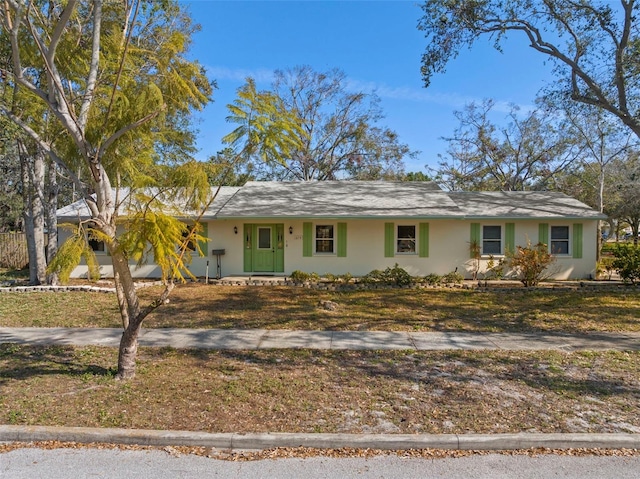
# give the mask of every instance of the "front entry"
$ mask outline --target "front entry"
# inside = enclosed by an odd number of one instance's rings
[[[263,273],[284,272],[284,224],[244,224],[244,272],[250,272]]]

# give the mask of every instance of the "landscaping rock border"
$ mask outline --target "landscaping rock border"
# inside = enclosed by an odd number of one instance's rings
[[[404,286],[370,283],[357,283],[307,282],[302,283],[292,281],[286,278],[257,279],[249,277],[247,278],[210,279],[207,284],[226,286],[287,286],[329,291],[376,290],[401,289],[460,289],[478,292],[524,292],[547,291],[581,291],[585,292],[600,291],[621,291],[640,292],[640,284],[626,284],[620,281],[562,281],[550,283],[542,283],[535,287],[525,288],[517,281],[466,281],[461,284],[455,283],[432,284],[418,283]],[[51,286],[47,285],[31,286],[20,286],[5,283],[0,285],[0,293],[61,292],[77,291],[84,292],[115,293],[115,287],[105,287],[86,284],[78,285]],[[162,285],[162,281],[136,282],[136,288]]]

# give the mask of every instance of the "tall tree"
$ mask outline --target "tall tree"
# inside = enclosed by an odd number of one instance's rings
[[[5,232],[18,231],[22,230],[22,213],[23,209],[21,193],[21,179],[20,162],[17,150],[17,145],[10,125],[6,124],[3,118],[0,118],[0,177],[2,180],[0,183],[0,232]]]
[[[238,156],[231,148],[225,148],[217,153],[209,159],[210,166],[208,176],[210,184],[225,186],[243,186],[246,182],[255,180],[252,170],[252,166],[244,163],[242,156]]]
[[[255,159],[265,160],[266,169],[261,172],[263,176],[277,179],[328,180],[341,178],[364,179],[397,178],[403,174],[403,158],[414,155],[406,145],[400,143],[397,134],[388,128],[377,126],[383,115],[376,96],[348,90],[345,73],[335,69],[325,72],[316,72],[306,65],[276,72],[274,81],[269,91],[257,91],[254,80],[249,78],[244,86],[239,89],[236,101],[228,106],[231,113],[227,120],[239,125],[234,131],[224,137],[223,141],[244,154],[256,165],[261,164]]]
[[[565,102],[561,106],[563,118],[561,127],[565,134],[573,137],[575,142],[583,146],[580,158],[565,174],[555,177],[554,181],[558,189],[585,202],[602,213],[611,213],[610,203],[615,175],[612,166],[621,164],[629,159],[629,154],[637,147],[638,139],[629,129],[621,128],[612,116],[603,110],[582,105],[574,102]],[[609,216],[609,222],[614,230],[617,218]],[[601,233],[599,223],[598,228],[598,252],[600,251]],[[548,108],[558,108],[558,104],[552,103]]]
[[[495,46],[498,50],[508,34],[523,35],[533,49],[550,59],[555,65],[555,71],[560,80],[554,86],[557,94],[574,101],[605,110],[617,118],[640,138],[640,95],[639,56],[638,3],[634,0],[620,0],[618,4],[585,0],[427,0],[422,7],[424,12],[418,27],[426,33],[428,45],[422,59],[422,74],[427,87],[434,73],[444,72],[448,61],[456,56],[463,47],[470,46],[479,38],[486,35],[493,39]]]
[[[11,152],[20,168],[20,173],[17,180],[8,177],[6,182],[22,195],[22,204],[19,209],[23,217],[20,223],[21,228],[26,234],[30,284],[40,284],[46,281],[56,282],[56,275],[45,275],[48,262],[55,253],[57,246],[57,229],[55,223],[55,214],[57,207],[57,179],[55,166],[37,146],[22,132],[3,116],[1,120],[3,132],[3,151]],[[26,112],[33,118],[44,115],[44,109],[17,94],[11,76],[5,73],[0,76],[0,101],[11,104],[12,110]],[[11,49],[7,31],[0,28],[0,67],[3,72],[12,70]]]
[[[634,245],[638,244],[640,229],[640,155],[638,151],[631,151],[625,159],[614,161],[612,172],[612,186],[613,192],[612,199],[608,207],[607,213],[611,216],[619,219],[627,223],[631,229]]]
[[[447,155],[440,162],[436,172],[441,183],[450,190],[493,190],[512,191],[538,189],[546,189],[555,174],[567,168],[581,154],[581,148],[569,137],[563,131],[558,129],[554,121],[536,111],[521,115],[517,108],[513,106],[508,115],[509,122],[506,127],[498,127],[489,118],[495,103],[491,100],[486,100],[480,106],[474,103],[467,105],[463,111],[454,112],[460,123],[452,137],[445,138],[449,144]]]
[[[134,376],[138,336],[143,319],[165,301],[173,287],[172,277],[181,277],[187,243],[197,236],[197,223],[190,228],[163,212],[162,199],[177,195],[143,194],[132,200],[135,190],[124,198],[114,187],[122,185],[134,187],[155,185],[154,176],[173,180],[188,203],[195,208],[211,201],[206,175],[198,173],[196,163],[187,163],[177,175],[172,175],[176,168],[157,169],[154,162],[164,147],[176,152],[175,161],[188,158],[194,137],[184,120],[193,108],[201,108],[209,99],[212,87],[198,63],[184,59],[195,27],[179,3],[173,1],[125,0],[118,2],[95,0],[80,2],[6,0],[0,6],[0,25],[11,47],[11,68],[2,71],[10,87],[0,103],[0,111],[23,130],[38,147],[73,179],[90,212],[90,220],[82,223],[69,242],[62,246],[56,258],[64,258],[54,266],[64,269],[74,259],[87,252],[87,235],[105,242],[113,265],[117,294],[124,330],[120,345],[117,377],[122,379]],[[144,307],[140,303],[129,266],[129,257],[143,261],[150,249],[163,269],[165,288],[156,300]],[[28,104],[40,108],[48,114],[30,114],[35,110],[17,108]],[[119,235],[119,225],[126,231]]]

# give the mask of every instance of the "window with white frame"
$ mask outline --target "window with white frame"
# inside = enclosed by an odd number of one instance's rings
[[[326,225],[328,224],[323,225],[317,224],[315,227],[315,252],[322,254],[333,254],[335,251],[335,229],[333,224]]]
[[[550,252],[555,255],[569,255],[569,226],[551,226],[550,231]]]
[[[407,254],[416,253],[416,229],[415,225],[397,225],[397,230],[396,253],[403,253]]]
[[[482,228],[482,255],[498,255],[502,254],[502,227],[498,225],[484,225]]]

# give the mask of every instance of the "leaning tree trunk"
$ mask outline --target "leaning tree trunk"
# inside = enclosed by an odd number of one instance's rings
[[[161,296],[144,308],[140,308],[139,300],[127,259],[119,247],[115,237],[109,245],[116,284],[117,295],[124,328],[119,347],[117,379],[122,380],[130,379],[135,376],[138,345],[138,339],[144,319],[159,306],[168,302],[168,297],[174,286],[172,282],[166,284]]]
[[[135,377],[135,371],[137,352],[137,343],[142,321],[140,314],[139,300],[127,259],[120,248],[115,237],[108,246],[112,261],[117,294],[124,329],[119,348],[117,379],[127,379]]]

